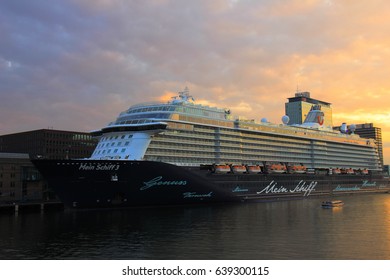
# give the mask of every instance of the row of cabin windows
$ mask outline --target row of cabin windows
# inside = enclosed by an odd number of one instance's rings
[[[116,146],[122,146],[122,142],[121,141],[119,142],[104,143],[100,143],[97,147],[98,148],[110,147],[114,147],[116,143]],[[124,144],[124,146],[127,146],[131,143],[128,141],[127,140]]]
[[[127,135],[127,139],[133,138],[131,137],[134,135],[130,134],[128,135],[122,134],[124,135],[120,135],[112,136],[102,137],[101,141],[115,140],[119,139],[120,136],[120,139],[125,139]]]
[[[105,149],[103,150],[99,150],[94,153],[94,155],[100,155],[111,154],[112,150],[111,149],[105,150]],[[121,150],[119,153],[119,149],[114,149],[113,153],[115,154],[120,153],[123,153],[127,150],[125,148],[121,149]]]

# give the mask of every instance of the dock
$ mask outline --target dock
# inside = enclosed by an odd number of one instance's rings
[[[45,212],[63,210],[64,206],[62,202],[57,201],[41,202],[15,202],[7,204],[0,204],[0,214],[3,213],[19,213],[40,212]]]

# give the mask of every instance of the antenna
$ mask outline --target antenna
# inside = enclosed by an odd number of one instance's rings
[[[173,100],[172,103],[175,104],[187,103],[191,103],[190,100],[192,101],[196,101],[195,100],[189,93],[189,90],[187,86],[186,86],[184,90],[178,92],[178,96],[172,97]]]
[[[195,100],[189,93],[189,88],[186,86],[184,90],[185,91],[179,92],[179,98],[183,100],[185,102],[189,102],[189,100],[195,101]]]

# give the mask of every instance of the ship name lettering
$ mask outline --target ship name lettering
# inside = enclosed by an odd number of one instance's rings
[[[198,194],[195,192],[186,192],[184,193],[183,194],[183,198],[197,198],[212,197],[212,192],[205,194]]]
[[[81,163],[79,167],[79,170],[95,170],[95,166],[90,164],[85,163]]]
[[[146,182],[143,182],[144,186],[139,189],[141,190],[145,190],[155,186],[182,186],[187,185],[187,181],[186,180],[176,181],[165,181],[161,180],[164,178],[162,176],[158,176],[151,180]]]
[[[364,180],[362,183],[362,187],[376,187],[376,182],[369,182],[368,180]]]
[[[315,190],[316,185],[317,187],[318,182],[313,181],[309,184],[308,185],[305,181],[301,180],[297,184],[294,189],[289,190],[283,186],[277,187],[277,182],[273,181],[270,182],[272,183],[267,184],[269,185],[260,191],[256,194],[267,193],[265,194],[272,193],[288,193],[288,192],[292,193],[299,192],[303,192],[303,196],[309,196],[313,190],[314,192]]]
[[[305,181],[301,180],[296,187],[292,190],[290,190],[291,193],[298,192],[304,192],[303,196],[308,196],[310,195],[312,191],[314,191],[317,184],[317,182],[312,181],[308,186],[307,183]]]
[[[120,166],[119,165],[111,164],[97,164],[96,170],[106,170],[110,171],[114,170],[118,170]]]
[[[94,171],[94,170],[99,171],[114,171],[119,170],[120,166],[119,164],[100,164],[94,165],[86,163],[81,163],[79,167],[79,170]]]
[[[288,189],[282,186],[281,187],[277,187],[277,182],[273,181],[270,181],[272,182],[266,187],[262,190],[258,192],[257,193],[257,194],[266,193],[287,193],[288,191]]]

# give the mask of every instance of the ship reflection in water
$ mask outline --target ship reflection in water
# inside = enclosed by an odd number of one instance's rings
[[[331,210],[321,208],[321,199],[313,199],[277,202],[181,207],[123,209],[119,210],[71,211],[52,213],[35,213],[15,215],[0,214],[0,259],[272,259],[390,259],[390,194],[377,194],[375,195],[359,195],[342,197],[345,206]]]

